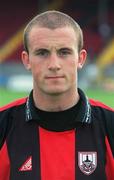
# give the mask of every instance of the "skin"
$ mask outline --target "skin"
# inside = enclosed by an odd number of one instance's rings
[[[36,26],[31,29],[29,36],[29,54],[25,51],[22,52],[22,59],[24,66],[25,64],[26,69],[31,70],[33,78],[33,96],[36,107],[46,111],[60,111],[65,110],[71,107],[79,101],[79,95],[77,89],[77,73],[78,69],[82,68],[84,63],[86,59],[86,50],[82,49],[79,53],[77,47],[78,43],[77,39],[76,34],[73,29],[74,28],[68,27],[59,28],[52,30],[47,28],[43,28]]]

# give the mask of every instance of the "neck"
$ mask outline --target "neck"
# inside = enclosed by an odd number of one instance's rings
[[[67,92],[62,94],[55,95],[51,95],[43,94],[43,95],[40,93],[34,90],[33,91],[33,97],[36,108],[37,107],[42,110],[47,111],[54,111],[52,112],[62,111],[70,108],[74,106],[79,100],[79,95],[77,90],[75,88],[74,94],[72,91],[71,93]]]

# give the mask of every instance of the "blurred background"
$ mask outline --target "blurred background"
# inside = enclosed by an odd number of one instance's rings
[[[23,30],[25,26],[31,18],[37,14],[46,10],[58,10],[68,14],[74,18],[80,25],[83,30],[84,36],[84,47],[88,53],[87,62],[83,70],[79,71],[79,85],[87,94],[91,98],[93,98],[103,102],[109,106],[114,107],[114,1],[112,0],[27,0],[19,1],[11,0],[9,1],[5,0],[1,0],[0,9],[0,106],[4,105],[10,102],[15,99],[23,97],[28,95],[32,87],[32,78],[30,72],[27,72],[24,68],[21,61],[21,52],[23,48],[22,41]]]

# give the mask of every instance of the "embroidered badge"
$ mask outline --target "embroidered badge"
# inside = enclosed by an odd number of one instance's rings
[[[84,174],[88,175],[92,174],[95,170],[97,166],[97,153],[95,152],[78,152],[78,165],[80,169]]]
[[[19,169],[19,171],[31,171],[32,169],[32,156],[30,156]]]

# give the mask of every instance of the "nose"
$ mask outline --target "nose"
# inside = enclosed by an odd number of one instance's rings
[[[56,53],[52,53],[54,54],[51,54],[50,59],[49,57],[48,69],[52,71],[57,71],[61,69],[60,59],[59,58]]]

